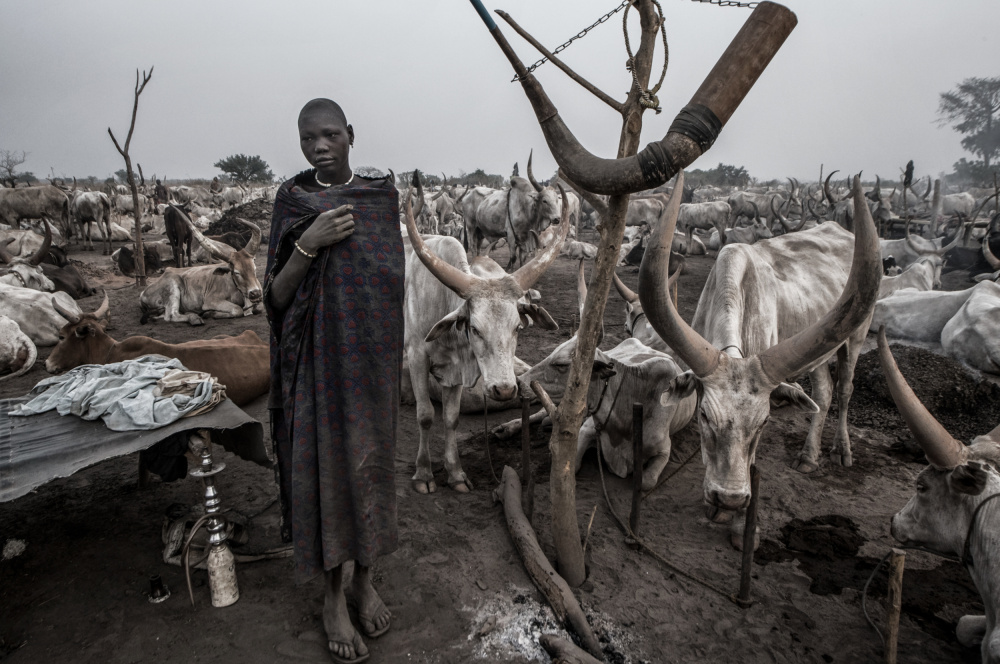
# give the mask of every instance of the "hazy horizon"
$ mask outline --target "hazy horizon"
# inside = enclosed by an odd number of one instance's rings
[[[276,176],[288,178],[309,166],[299,152],[295,121],[300,106],[313,97],[324,96],[339,100],[357,134],[351,166],[454,175],[479,169],[508,176],[515,161],[523,173],[529,150],[534,149],[536,174],[547,179],[556,169],[521,87],[509,82],[513,71],[466,0],[351,5],[310,0],[291,5],[251,2],[140,4],[112,1],[66,4],[49,1],[6,5],[0,36],[0,149],[29,152],[21,169],[37,176],[109,176],[125,166],[106,133],[109,125],[122,142],[128,130],[136,68],[156,71],[141,98],[131,154],[147,176],[206,179],[220,173],[211,164],[236,152],[262,156]],[[714,148],[690,167],[708,169],[720,163],[742,166],[761,181],[790,176],[814,182],[821,168],[897,179],[900,167],[913,158],[917,177],[947,172],[964,155],[957,132],[935,123],[939,95],[969,76],[998,76],[995,26],[1000,25],[1000,3],[979,0],[943,5],[928,0],[824,3],[788,0],[800,23],[722,133]],[[661,93],[662,114],[645,113],[642,144],[660,139],[751,11],[676,0],[664,3],[671,64]],[[615,154],[621,118],[548,63],[536,72],[570,128],[590,151],[605,157]],[[617,99],[623,99],[630,84],[619,13],[561,54],[570,66]],[[543,2],[502,0],[486,6],[503,8],[546,45],[554,47],[617,5],[614,1]],[[498,18],[500,26],[526,64],[539,55]],[[638,40],[638,17],[630,12],[631,36]],[[654,65],[654,80],[663,55],[658,47]]]

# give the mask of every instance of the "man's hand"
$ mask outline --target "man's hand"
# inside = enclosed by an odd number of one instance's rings
[[[333,245],[343,240],[353,234],[355,225],[352,213],[353,207],[349,205],[344,205],[334,209],[320,214],[299,239],[298,244],[305,251],[314,255],[319,249]]]

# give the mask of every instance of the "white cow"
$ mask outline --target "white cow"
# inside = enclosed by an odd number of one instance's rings
[[[18,377],[31,369],[37,357],[37,348],[30,338],[22,332],[17,322],[5,315],[0,314],[0,374],[7,371],[12,372],[6,375],[0,375],[0,382]]]
[[[945,352],[962,362],[987,373],[1000,374],[1000,286],[994,282],[986,281],[974,287],[971,295],[950,320],[944,326],[941,333],[941,344]]]
[[[76,302],[67,294],[63,292],[50,293],[14,286],[0,284],[0,311],[17,323],[19,327],[31,340],[37,346],[55,346],[59,340],[59,332],[67,323],[67,319],[57,312],[52,302],[56,298],[64,309],[79,314],[81,310]]]

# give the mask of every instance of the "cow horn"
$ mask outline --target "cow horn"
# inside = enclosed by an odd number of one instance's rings
[[[512,276],[523,291],[532,287],[559,254],[563,243],[568,234],[569,228],[569,207],[566,192],[560,184],[559,189],[562,202],[562,214],[556,238],[527,263],[521,266]]]
[[[242,218],[237,218],[235,220],[247,226],[251,229],[252,236],[243,249],[252,256],[255,256],[260,246],[262,238],[262,234],[261,230],[257,224],[248,221]]]
[[[426,245],[415,224],[411,197],[407,195],[405,210],[405,221],[409,241],[415,253],[431,274],[447,287],[464,299],[468,298],[471,289],[479,280],[472,275],[446,262],[436,255]]]
[[[615,287],[620,296],[627,302],[634,305],[638,299],[638,295],[629,289],[621,280],[614,271],[612,275]]]
[[[472,187],[468,186],[470,185],[465,185],[465,187],[462,193],[456,200],[456,205],[462,201],[467,194],[468,194]]]
[[[529,158],[527,164],[526,172],[528,180],[536,191],[540,193],[543,189],[542,187],[533,176],[532,165],[533,149],[529,154]]]
[[[687,106],[682,109],[664,137],[648,146],[637,155],[616,159],[602,159],[587,151],[569,129],[539,82],[527,69],[484,9],[481,13],[497,43],[515,70],[552,154],[568,179],[585,190],[597,194],[623,194],[651,189],[666,182],[680,170],[706,152],[797,23],[796,15],[776,2],[762,2],[754,10]]]
[[[1000,270],[1000,258],[997,258],[993,253],[989,245],[989,235],[983,237],[982,250],[983,255],[993,271]]]
[[[884,326],[880,326],[878,337],[878,350],[880,363],[887,382],[892,399],[912,434],[933,466],[943,469],[956,467],[962,463],[966,455],[965,446],[952,437],[919,400],[902,375],[890,351],[886,337]]]
[[[940,249],[932,252],[942,256],[956,247],[962,239],[963,231],[966,227],[966,224],[961,224],[961,222],[956,230],[955,236],[951,242]]]
[[[669,291],[664,285],[669,279],[669,268],[672,240],[675,230],[683,188],[684,174],[679,171],[676,183],[664,213],[649,237],[640,267],[639,280],[639,299],[648,320],[658,334],[700,378],[715,372],[719,362],[720,352],[685,322],[679,315],[674,307]]]
[[[212,240],[204,236],[195,226],[187,215],[183,211],[178,209],[181,214],[182,218],[188,226],[195,240],[216,259],[229,262],[236,251],[234,248],[224,243]]]
[[[821,319],[806,329],[760,353],[761,368],[776,385],[797,375],[818,358],[834,350],[870,316],[876,301],[882,276],[882,269],[880,245],[872,216],[865,203],[860,178],[854,178],[855,242],[851,270],[843,292],[831,310]]]
[[[786,234],[792,232],[792,231],[788,225],[785,217],[781,214],[779,209],[775,209],[774,204],[775,197],[770,198],[770,205],[772,213],[778,218],[779,222],[784,229]]]
[[[75,324],[79,322],[81,318],[79,314],[64,307],[60,304],[58,296],[51,296],[51,303],[54,309],[70,323]]]
[[[790,199],[795,197],[797,187],[796,183],[792,177],[785,178],[789,181],[790,186],[790,190],[789,195]]]
[[[424,197],[421,180],[419,176],[419,171],[414,169],[411,182],[411,186],[416,188],[417,198],[417,206],[413,213],[415,218],[419,216],[422,212],[424,207]]]
[[[820,214],[816,211],[813,200],[809,198],[806,205],[808,211],[810,215],[816,219],[817,221],[821,220]],[[805,224],[807,219],[803,214],[803,217],[799,227],[793,230],[797,231],[801,229]]]
[[[763,220],[761,218],[759,213],[759,209],[756,202],[751,201],[751,205],[754,210],[754,219],[755,223],[763,224]],[[773,202],[774,197],[772,197],[771,200]]]
[[[835,201],[830,190],[829,186],[830,180],[835,173],[839,172],[839,169],[829,173],[823,185],[823,190],[831,208],[835,207],[837,201]]]
[[[932,189],[932,183],[931,176],[927,176],[927,188],[925,192],[921,197],[922,202],[926,200]]]
[[[668,292],[674,286],[683,272],[685,267],[685,262],[686,260],[684,256],[678,254],[674,260],[672,265],[673,269],[668,278],[667,283]]]
[[[36,251],[28,261],[29,265],[37,266],[43,261],[48,254],[52,241],[52,236],[51,229],[47,220],[43,219],[43,224],[45,229],[45,233],[42,244],[38,250]]]
[[[104,296],[101,305],[92,314],[95,318],[100,319],[108,317],[109,311],[109,299],[106,291],[104,291]]]

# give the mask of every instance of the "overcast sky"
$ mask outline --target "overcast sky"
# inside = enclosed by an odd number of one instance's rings
[[[556,168],[520,86],[509,83],[512,71],[468,0],[241,2],[2,1],[0,29],[0,148],[29,152],[24,168],[37,174],[107,176],[124,165],[105,131],[110,125],[122,142],[127,132],[136,68],[157,68],[142,97],[131,154],[147,173],[173,178],[212,177],[216,160],[235,153],[260,154],[278,175],[288,177],[308,167],[298,148],[296,119],[299,108],[312,97],[329,96],[342,104],[357,134],[351,165],[456,174],[480,169],[505,175],[534,148],[537,174],[547,178]],[[964,154],[955,131],[934,124],[939,95],[964,78],[1000,76],[1000,3],[996,0],[786,0],[800,22],[712,148],[693,168],[709,168],[720,162],[743,165],[755,176],[816,178],[820,167],[894,177],[909,158],[915,160],[917,176],[947,170]],[[662,137],[676,112],[686,103],[751,11],[679,0],[664,0],[671,64],[660,96],[663,114],[645,113],[642,145]],[[603,156],[615,155],[621,119],[548,63],[536,72],[567,123],[588,150]],[[618,4],[616,0],[486,0],[487,8],[503,8],[545,44],[554,47]],[[570,65],[612,96],[623,100],[629,86],[620,13],[562,53]],[[539,57],[531,47],[497,19],[526,64]],[[639,38],[638,16],[631,11],[632,36]]]

